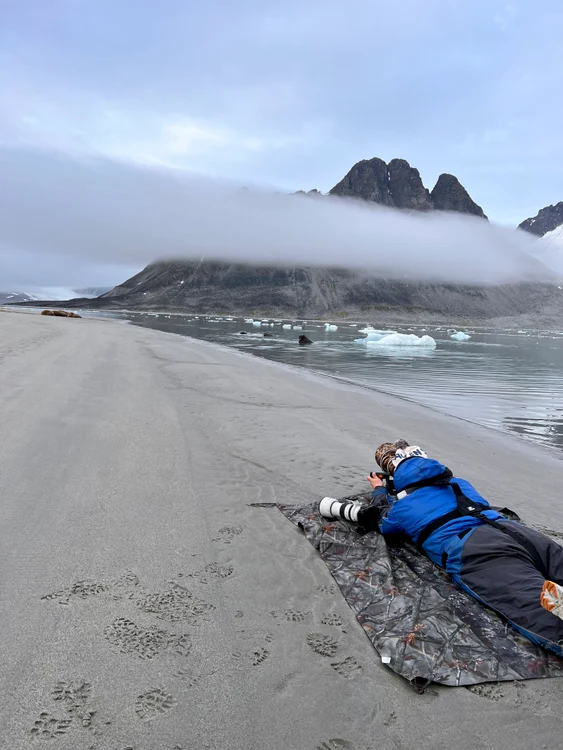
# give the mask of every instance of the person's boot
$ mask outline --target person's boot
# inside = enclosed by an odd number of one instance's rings
[[[541,605],[547,610],[561,619],[563,619],[563,586],[548,580],[546,580],[543,585],[540,600]]]
[[[362,504],[358,502],[346,501],[341,501],[328,497],[324,497],[319,504],[319,512],[323,517],[331,519],[341,519],[352,522],[357,523],[358,519],[358,512],[362,509]]]

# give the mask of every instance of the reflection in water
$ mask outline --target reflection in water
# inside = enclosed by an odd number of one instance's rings
[[[371,348],[355,341],[359,336],[358,327],[339,322],[337,331],[326,331],[324,324],[304,323],[302,329],[283,329],[281,321],[258,327],[236,318],[230,320],[207,317],[131,314],[121,316],[139,325],[217,342],[272,360],[311,369],[409,399],[437,410],[489,426],[509,431],[548,445],[563,449],[563,333],[530,330],[517,332],[489,329],[468,329],[472,339],[460,342],[449,338],[448,328],[398,327],[393,329],[401,333],[432,336],[437,342],[437,349],[404,346]],[[302,332],[314,341],[313,346],[298,346],[297,339]],[[274,338],[264,338],[264,332],[272,333]],[[390,328],[382,322],[380,328]]]

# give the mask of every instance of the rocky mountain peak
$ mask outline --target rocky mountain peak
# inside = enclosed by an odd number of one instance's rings
[[[429,192],[424,186],[418,170],[414,168],[405,160],[396,158],[390,161],[388,166],[389,188],[395,207],[404,209],[423,210],[428,210],[432,209],[432,205]]]
[[[542,208],[535,217],[529,218],[522,222],[519,226],[519,228],[541,237],[548,232],[552,231],[563,224],[563,201],[560,201],[559,203]]]
[[[430,195],[434,210],[449,211],[454,211],[472,214],[483,218],[487,218],[480,206],[473,201],[466,190],[454,175],[443,173],[439,177],[437,182]]]
[[[376,157],[368,160],[363,160],[355,164],[341,181],[329,191],[330,195],[353,197],[388,206],[394,206],[395,204],[389,190],[389,172],[386,162]]]
[[[472,214],[486,218],[480,206],[475,203],[454,175],[445,174],[441,175],[432,193],[425,188],[418,170],[410,165],[407,160],[394,158],[387,165],[381,158],[359,161],[339,183],[330,190],[331,195],[353,197],[376,203],[401,209],[425,211],[434,210],[454,211]]]

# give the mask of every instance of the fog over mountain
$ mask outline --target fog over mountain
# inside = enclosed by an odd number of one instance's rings
[[[159,259],[207,259],[249,263],[348,267],[387,278],[482,284],[548,279],[549,273],[525,253],[530,241],[529,234],[489,224],[481,219],[450,212],[401,211],[363,201],[333,197],[285,195],[257,189],[245,190],[178,171],[147,168],[103,158],[71,158],[51,150],[0,149],[0,166],[3,176],[0,207],[0,276],[9,284],[11,263],[15,253],[25,253],[30,260],[28,284],[50,285],[43,275],[35,279],[34,268],[62,266],[72,257],[73,264],[140,267]]]

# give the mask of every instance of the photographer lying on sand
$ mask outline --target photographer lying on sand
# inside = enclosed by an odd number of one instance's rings
[[[451,575],[455,583],[472,596],[504,617],[512,627],[534,642],[563,657],[563,548],[546,536],[515,521],[510,520],[492,508],[468,481],[454,477],[446,466],[431,458],[418,446],[410,446],[404,439],[391,443],[384,443],[377,448],[375,459],[383,471],[391,476],[394,489],[386,489],[381,478],[372,473],[368,478],[373,490],[373,502],[368,506],[352,502],[324,498],[318,507],[322,516],[356,522],[366,530],[388,535],[407,537],[415,543],[420,551]]]

